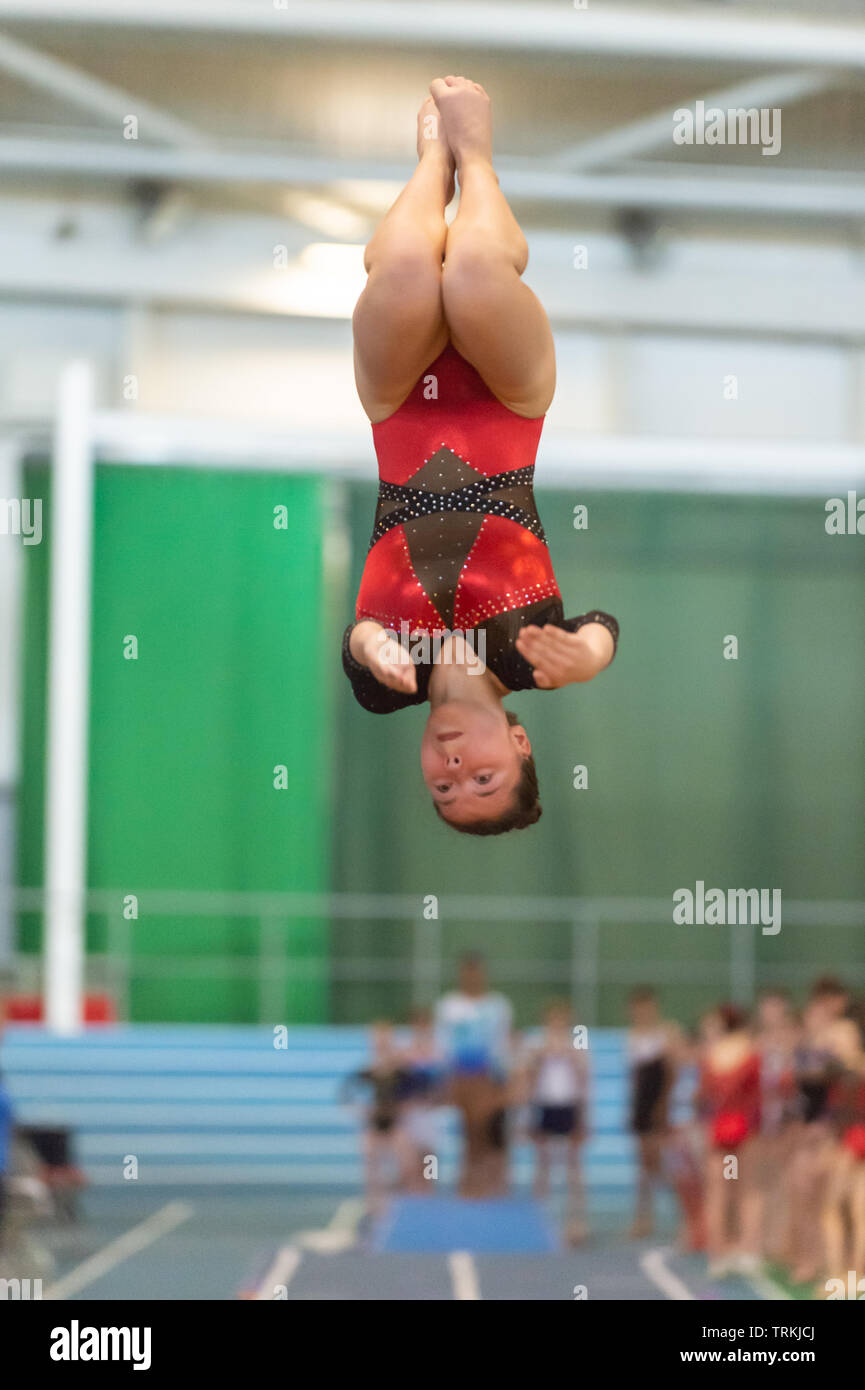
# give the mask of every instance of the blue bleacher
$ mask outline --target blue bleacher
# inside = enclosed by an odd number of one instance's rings
[[[91,1028],[80,1039],[60,1039],[35,1026],[10,1027],[4,1036],[0,1060],[19,1124],[71,1127],[77,1133],[76,1153],[92,1184],[122,1184],[125,1156],[137,1156],[140,1180],[156,1184],[283,1184],[358,1189],[362,1183],[357,1111],[338,1102],[342,1078],[364,1064],[368,1053],[365,1029],[350,1027],[292,1027],[285,1050],[276,1049],[272,1030],[259,1027],[132,1025]],[[588,1185],[597,1193],[630,1189],[634,1178],[632,1143],[625,1131],[626,1093],[624,1033],[598,1029],[592,1031],[592,1135],[585,1152]],[[440,1176],[447,1184],[455,1174],[458,1144],[456,1120],[449,1110],[441,1129]],[[512,1170],[517,1186],[528,1181],[531,1165],[530,1145],[520,1141],[514,1146]]]

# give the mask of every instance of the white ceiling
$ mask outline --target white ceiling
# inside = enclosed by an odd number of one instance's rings
[[[722,221],[742,210],[779,222],[806,216],[838,220],[865,215],[865,8],[860,0],[785,3],[783,15],[747,0],[721,6],[698,3],[570,6],[562,2],[363,0],[20,0],[0,0],[0,172],[9,191],[97,191],[125,197],[136,179],[185,190],[202,206],[284,212],[284,189],[315,190],[378,213],[412,163],[414,114],[433,75],[467,71],[485,84],[493,98],[502,181],[524,222],[554,228],[567,224],[571,209],[638,207]],[[676,147],[669,133],[673,109],[729,93],[733,104],[783,106],[783,148],[772,160],[751,146]],[[120,141],[122,115],[139,114],[139,141]]]

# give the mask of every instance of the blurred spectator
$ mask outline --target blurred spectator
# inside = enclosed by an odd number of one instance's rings
[[[794,1059],[800,1028],[786,992],[776,989],[763,992],[758,1001],[755,1036],[760,1068],[760,1129],[754,1140],[754,1201],[760,1251],[765,1258],[782,1259],[785,1253],[785,1238],[789,1223],[789,1196],[786,1180],[792,1149],[795,1108],[795,1078]]]
[[[11,1100],[5,1088],[1,1071],[0,1073],[0,1252],[4,1244],[4,1233],[6,1226],[6,1214],[8,1191],[8,1183],[11,1153],[12,1125],[12,1109]],[[5,1013],[4,997],[0,994],[0,1043],[2,1041]]]
[[[440,1138],[440,1121],[439,1110],[442,1100],[443,1067],[436,1038],[432,1010],[417,1010],[413,1016],[411,1037],[402,1057],[404,1076],[401,1092],[400,1130],[404,1140],[402,1155],[404,1159],[403,1186],[410,1191],[428,1191],[426,1167],[429,1157],[436,1157]]]
[[[855,1270],[859,1279],[865,1274],[865,1039],[862,1026],[862,1005],[855,1010],[855,1017],[836,1021],[844,1026],[833,1028],[833,1049],[840,1070],[829,1094],[829,1119],[831,1130],[827,1158],[826,1187],[821,1217],[823,1244],[822,1277],[841,1280],[846,1285],[848,1270]]]
[[[856,1027],[843,1017],[848,1001],[846,991],[839,981],[824,977],[815,982],[803,1013],[802,1035],[794,1055],[798,1119],[795,1127],[789,1177],[790,1203],[789,1258],[794,1282],[812,1282],[820,1274],[824,1259],[821,1223],[833,1139],[830,1111],[830,1099],[833,1086],[843,1071],[841,1056],[855,1045],[849,1029]]]
[[[531,1134],[535,1149],[535,1195],[540,1198],[548,1196],[552,1162],[555,1157],[563,1159],[566,1167],[568,1198],[565,1226],[568,1243],[578,1243],[587,1235],[585,1199],[581,1165],[581,1147],[585,1138],[589,1087],[589,1067],[586,1049],[576,1047],[570,1008],[566,1003],[554,1003],[546,1010],[544,1032],[540,1043],[529,1050],[524,1065],[526,1093],[532,1108]]]
[[[760,1265],[759,1207],[755,1200],[754,1143],[760,1124],[760,1058],[747,1027],[745,1011],[726,1003],[717,1010],[720,1033],[710,1038],[703,1054],[698,1095],[707,1122],[705,1203],[706,1243],[712,1276],[719,1277],[734,1270],[753,1273]]]
[[[405,1169],[405,1160],[398,1123],[402,1096],[410,1076],[396,1047],[392,1026],[389,1022],[381,1020],[372,1024],[370,1030],[371,1058],[369,1065],[346,1078],[341,1093],[341,1100],[354,1100],[360,1095],[365,1096],[364,1127],[365,1183],[368,1204],[371,1212],[378,1210],[395,1168]]]
[[[627,1049],[630,1063],[631,1105],[630,1129],[637,1139],[639,1168],[635,1215],[630,1234],[634,1238],[641,1238],[651,1233],[654,1219],[653,1207],[655,1190],[661,1177],[663,1146],[669,1132],[669,1100],[675,1082],[683,1044],[679,1026],[662,1018],[654,990],[644,985],[633,990],[629,1000],[630,1025],[627,1037]]]
[[[510,1066],[512,1010],[507,998],[489,989],[484,961],[478,954],[468,954],[460,960],[457,989],[443,996],[435,1009],[436,1028],[448,1081],[447,1098],[461,1112],[463,1149],[459,1190],[463,1196],[484,1197],[503,1192],[507,1185],[507,1080]]]

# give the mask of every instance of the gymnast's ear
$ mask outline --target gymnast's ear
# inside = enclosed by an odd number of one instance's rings
[[[511,711],[505,711],[512,739],[521,755],[526,758],[531,756],[531,745],[526,731],[515,714]]]

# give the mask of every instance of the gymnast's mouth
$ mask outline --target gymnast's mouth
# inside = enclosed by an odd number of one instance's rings
[[[458,731],[454,732],[450,732],[436,735],[437,740],[442,742],[451,741],[462,736],[462,731]]]

